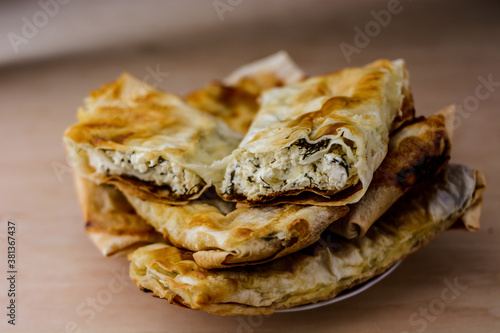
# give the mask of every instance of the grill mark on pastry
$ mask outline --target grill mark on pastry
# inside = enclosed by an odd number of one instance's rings
[[[432,152],[427,152],[427,154],[423,153],[415,166],[406,169],[401,171],[396,176],[397,183],[402,190],[405,190],[415,184],[416,180],[420,180],[428,178],[433,175],[446,166],[446,163],[449,161],[450,157],[445,155],[432,156]],[[447,144],[448,140],[445,141]]]

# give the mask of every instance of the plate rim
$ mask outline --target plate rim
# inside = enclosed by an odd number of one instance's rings
[[[285,313],[302,311],[309,310],[333,304],[352,297],[361,293],[366,290],[370,288],[382,280],[394,271],[402,262],[402,259],[394,264],[388,269],[382,273],[356,286],[341,293],[341,295],[330,299],[313,303],[298,306],[285,309],[276,309],[274,313]]]

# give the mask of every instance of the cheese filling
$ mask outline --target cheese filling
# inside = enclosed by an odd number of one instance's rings
[[[117,151],[106,149],[95,149],[87,151],[89,163],[99,174],[107,176],[114,175],[125,175],[133,177],[143,181],[153,182],[158,186],[168,186],[175,194],[182,195],[188,195],[197,193],[205,186],[205,182],[197,174],[190,170],[184,168],[177,162],[164,159],[160,156],[155,159],[151,159],[151,152],[136,152],[138,151],[126,152]]]
[[[287,147],[273,152],[253,153],[246,151],[231,161],[226,171],[222,186],[225,195],[243,195],[250,199],[254,199],[276,193],[287,191],[310,189],[316,189],[322,191],[337,192],[355,183],[358,179],[354,161],[350,159],[341,144],[330,144],[330,140],[323,140],[316,143],[309,143],[304,139],[300,139]]]

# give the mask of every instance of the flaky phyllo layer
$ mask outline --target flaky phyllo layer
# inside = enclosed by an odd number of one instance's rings
[[[257,206],[239,205],[219,199],[207,200],[198,200],[182,206],[173,206],[168,204],[145,200],[127,194],[127,199],[138,215],[163,234],[168,241],[176,246],[193,252],[193,258],[200,267],[207,269],[232,267],[241,265],[260,264],[289,254],[306,247],[319,239],[321,233],[329,226],[336,232],[349,238],[356,237],[363,233],[399,198],[414,185],[424,180],[433,178],[446,164],[449,158],[450,144],[447,125],[452,115],[452,109],[447,108],[437,114],[426,119],[422,117],[410,124],[402,127],[391,138],[387,155],[380,167],[376,171],[369,188],[364,197],[355,205],[334,206],[317,204],[311,205],[301,204],[261,205]]]
[[[80,173],[96,181],[113,183],[123,190],[148,192],[175,201],[197,197],[209,185],[196,173],[195,168],[203,168],[230,154],[242,138],[222,122],[209,114],[188,105],[178,96],[162,92],[126,74],[121,78],[97,91],[86,101],[86,106],[78,111],[78,123],[69,128],[65,134],[65,141],[71,156]],[[140,186],[135,186],[140,181]]]
[[[386,155],[389,132],[397,116],[404,112],[403,107],[412,106],[407,72],[403,60],[380,60],[361,68],[350,68],[331,74],[311,78],[295,85],[269,90],[262,95],[261,107],[244,139],[228,160],[223,179],[219,187],[219,192],[225,199],[250,202],[265,202],[279,196],[294,195],[307,190],[325,196],[332,196],[344,190],[358,186],[355,192],[338,200],[339,205],[358,201],[363,195],[371,180],[373,173]]]
[[[298,82],[305,75],[284,51],[239,68],[222,82],[215,82],[191,94],[184,100],[173,94],[162,92],[126,73],[116,81],[92,93],[78,113],[78,123],[69,128],[65,135],[65,141],[73,161],[81,175],[100,183],[113,184],[123,191],[139,197],[178,205],[199,197],[214,181],[208,176],[214,162],[226,157],[235,149],[242,138],[241,134],[246,132],[259,106],[258,96],[266,89]]]
[[[130,271],[132,279],[141,289],[150,290],[158,297],[167,298],[170,302],[221,315],[259,314],[270,313],[276,310],[328,299],[384,271],[393,264],[424,245],[438,234],[458,222],[464,227],[474,230],[479,226],[479,213],[481,205],[481,195],[484,188],[484,178],[478,171],[462,165],[449,165],[440,176],[412,191],[398,202],[368,230],[365,236],[359,239],[347,240],[339,236],[324,234],[322,240],[303,250],[261,265],[221,270],[207,270],[200,267],[193,259],[193,253],[165,244],[153,244],[138,249],[129,257],[131,261]]]

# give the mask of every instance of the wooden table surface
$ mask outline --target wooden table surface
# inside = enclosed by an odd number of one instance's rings
[[[448,1],[401,1],[401,12],[391,14],[391,22],[378,30],[372,23],[373,36],[361,43],[348,62],[340,47],[342,42],[355,46],[355,26],[363,29],[373,18],[369,12],[388,9],[387,1],[362,1],[351,4],[339,2],[243,2],[225,13],[224,21],[220,21],[211,1],[189,2],[194,14],[180,19],[175,11],[164,10],[165,5],[150,0],[141,11],[126,10],[128,4],[107,4],[103,11],[93,8],[102,17],[108,15],[115,35],[130,35],[130,43],[115,43],[102,19],[95,28],[93,17],[81,17],[74,8],[86,7],[82,2],[71,3],[59,8],[68,30],[59,27],[54,45],[67,45],[58,38],[66,38],[71,44],[59,54],[50,48],[51,40],[45,32],[55,33],[58,17],[34,38],[44,39],[50,57],[8,57],[0,66],[0,130],[1,136],[0,243],[0,332],[302,332],[500,332],[500,109],[500,6],[498,1],[472,2]],[[157,79],[158,87],[183,94],[227,73],[240,64],[286,49],[308,73],[313,74],[336,70],[349,65],[361,65],[381,57],[406,59],[418,114],[429,115],[450,104],[464,105],[455,134],[452,160],[479,168],[486,176],[488,187],[484,199],[481,230],[476,233],[451,231],[441,235],[429,245],[407,258],[393,274],[371,289],[350,299],[315,310],[262,317],[223,317],[180,308],[141,292],[129,281],[127,260],[103,258],[85,234],[71,176],[66,160],[61,138],[64,129],[75,121],[76,109],[90,90],[115,79],[123,70],[142,78],[153,68],[170,73]],[[17,257],[16,326],[7,324],[7,220],[16,222]],[[87,25],[97,39],[99,28],[108,41],[95,45],[82,37],[82,43],[89,43],[87,51],[70,49],[81,39],[71,39],[73,31],[85,31]],[[11,30],[20,31],[24,14],[29,18],[38,10],[32,5],[24,13],[17,8],[14,26],[1,28],[3,37]],[[444,305],[440,300],[449,282],[459,284],[455,299]],[[148,11],[157,24],[177,20],[175,34],[148,23]],[[142,43],[135,30],[145,26],[142,36],[154,33]],[[34,51],[21,44],[20,53]],[[204,24],[197,24],[192,17],[202,17]],[[494,82],[484,87],[484,80]]]

